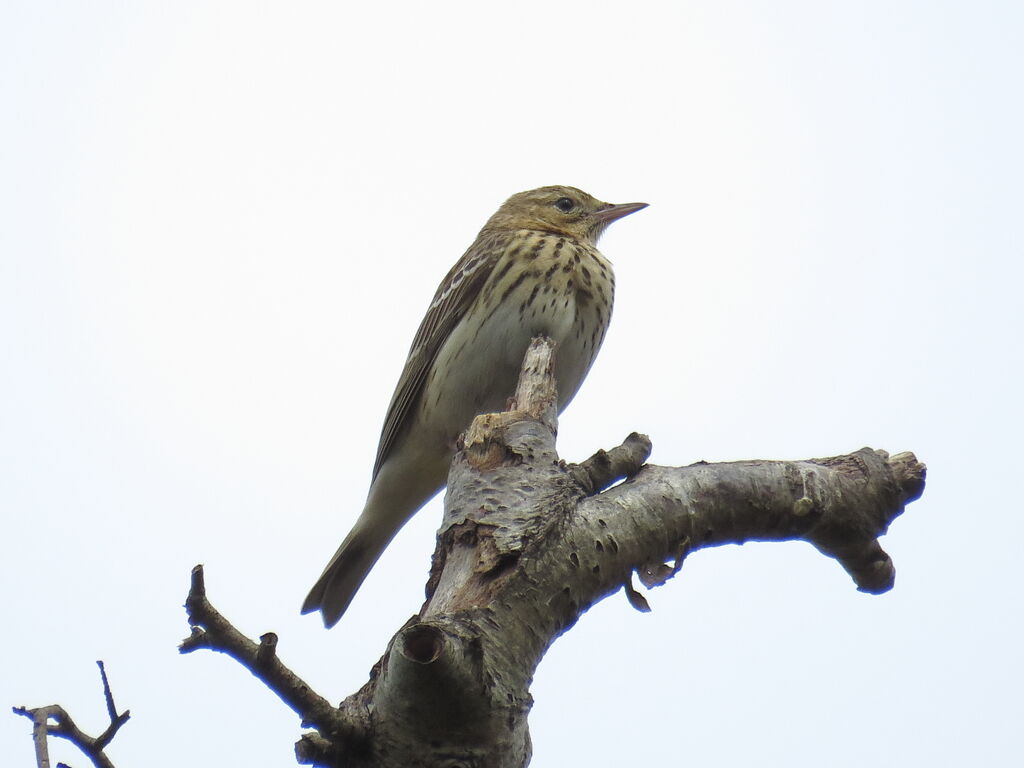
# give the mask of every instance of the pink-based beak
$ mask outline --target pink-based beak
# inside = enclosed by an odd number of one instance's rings
[[[600,224],[606,225],[614,221],[647,207],[647,203],[638,203],[614,204],[609,204],[605,207],[595,212],[593,216]]]

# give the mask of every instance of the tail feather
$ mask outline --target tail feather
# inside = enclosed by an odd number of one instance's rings
[[[443,486],[451,453],[434,450],[432,444],[404,441],[381,467],[370,488],[365,506],[350,532],[329,563],[303,603],[302,614],[321,610],[325,626],[329,628],[336,624],[348,607],[370,570],[393,538],[409,518]]]
[[[365,578],[382,553],[390,537],[382,542],[375,542],[358,526],[347,537],[307,596],[302,607],[303,615],[320,609],[325,627],[333,627],[345,612]]]

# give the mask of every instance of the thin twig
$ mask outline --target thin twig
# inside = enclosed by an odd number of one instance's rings
[[[199,649],[207,649],[229,655],[258,678],[302,718],[303,723],[315,728],[330,738],[340,740],[363,740],[365,731],[363,727],[314,691],[310,686],[282,663],[276,654],[278,639],[274,633],[264,633],[259,644],[251,640],[234,627],[207,599],[202,564],[192,569],[190,591],[185,604],[192,633],[179,645],[179,651],[184,654]]]
[[[92,737],[82,731],[75,723],[69,714],[59,705],[53,705],[37,708],[14,707],[13,712],[33,720],[33,740],[35,745],[37,768],[49,768],[47,736],[51,735],[68,740],[84,753],[97,768],[114,768],[113,762],[105,755],[104,751],[120,728],[130,717],[129,711],[118,714],[114,705],[112,694],[102,661],[98,661],[110,723],[106,730],[98,737]]]

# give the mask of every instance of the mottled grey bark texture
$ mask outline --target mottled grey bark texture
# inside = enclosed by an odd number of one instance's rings
[[[876,541],[907,503],[923,492],[924,468],[910,453],[890,458],[885,452],[863,449],[848,456],[799,462],[752,461],[673,468],[641,465],[651,449],[647,439],[634,434],[620,447],[577,466],[562,464],[555,451],[554,389],[548,376],[550,348],[539,342],[528,353],[523,380],[510,412],[479,417],[466,435],[465,446],[453,462],[445,502],[445,518],[433,564],[428,598],[420,613],[395,636],[370,682],[341,707],[369,713],[364,755],[333,749],[318,754],[343,765],[520,767],[529,763],[529,686],[538,663],[555,638],[573,625],[587,608],[625,586],[638,608],[646,604],[629,584],[634,569],[649,587],[661,583],[678,570],[687,552],[704,547],[755,540],[806,540],[842,564],[862,591],[881,592],[892,587],[894,570]],[[597,493],[626,474],[626,482]]]
[[[555,449],[556,420],[550,344],[536,339],[526,358],[522,380],[509,411],[476,418],[451,469],[443,519],[424,606],[393,638],[367,684],[334,710],[280,664],[269,649],[235,638],[204,599],[189,597],[190,618],[197,628],[187,644],[227,651],[261,677],[260,667],[273,671],[265,681],[315,729],[296,745],[299,762],[318,765],[471,768],[520,768],[529,762],[531,749],[527,718],[532,703],[529,688],[535,669],[551,643],[596,602],[624,587],[633,605],[644,610],[647,602],[630,584],[634,570],[648,587],[661,584],[679,570],[687,553],[704,547],[755,540],[806,540],[847,569],[860,590],[876,593],[892,588],[895,570],[876,540],[905,506],[923,492],[925,469],[909,452],[895,456],[867,448],[845,456],[796,462],[752,461],[673,468],[644,465],[651,442],[633,434],[619,447],[574,466],[561,463]]]

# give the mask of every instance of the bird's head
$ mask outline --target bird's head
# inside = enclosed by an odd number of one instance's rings
[[[525,229],[545,231],[595,244],[608,224],[615,220],[646,207],[647,203],[632,203],[616,205],[603,202],[576,188],[567,186],[548,186],[512,195],[485,224],[484,230],[516,230]]]

